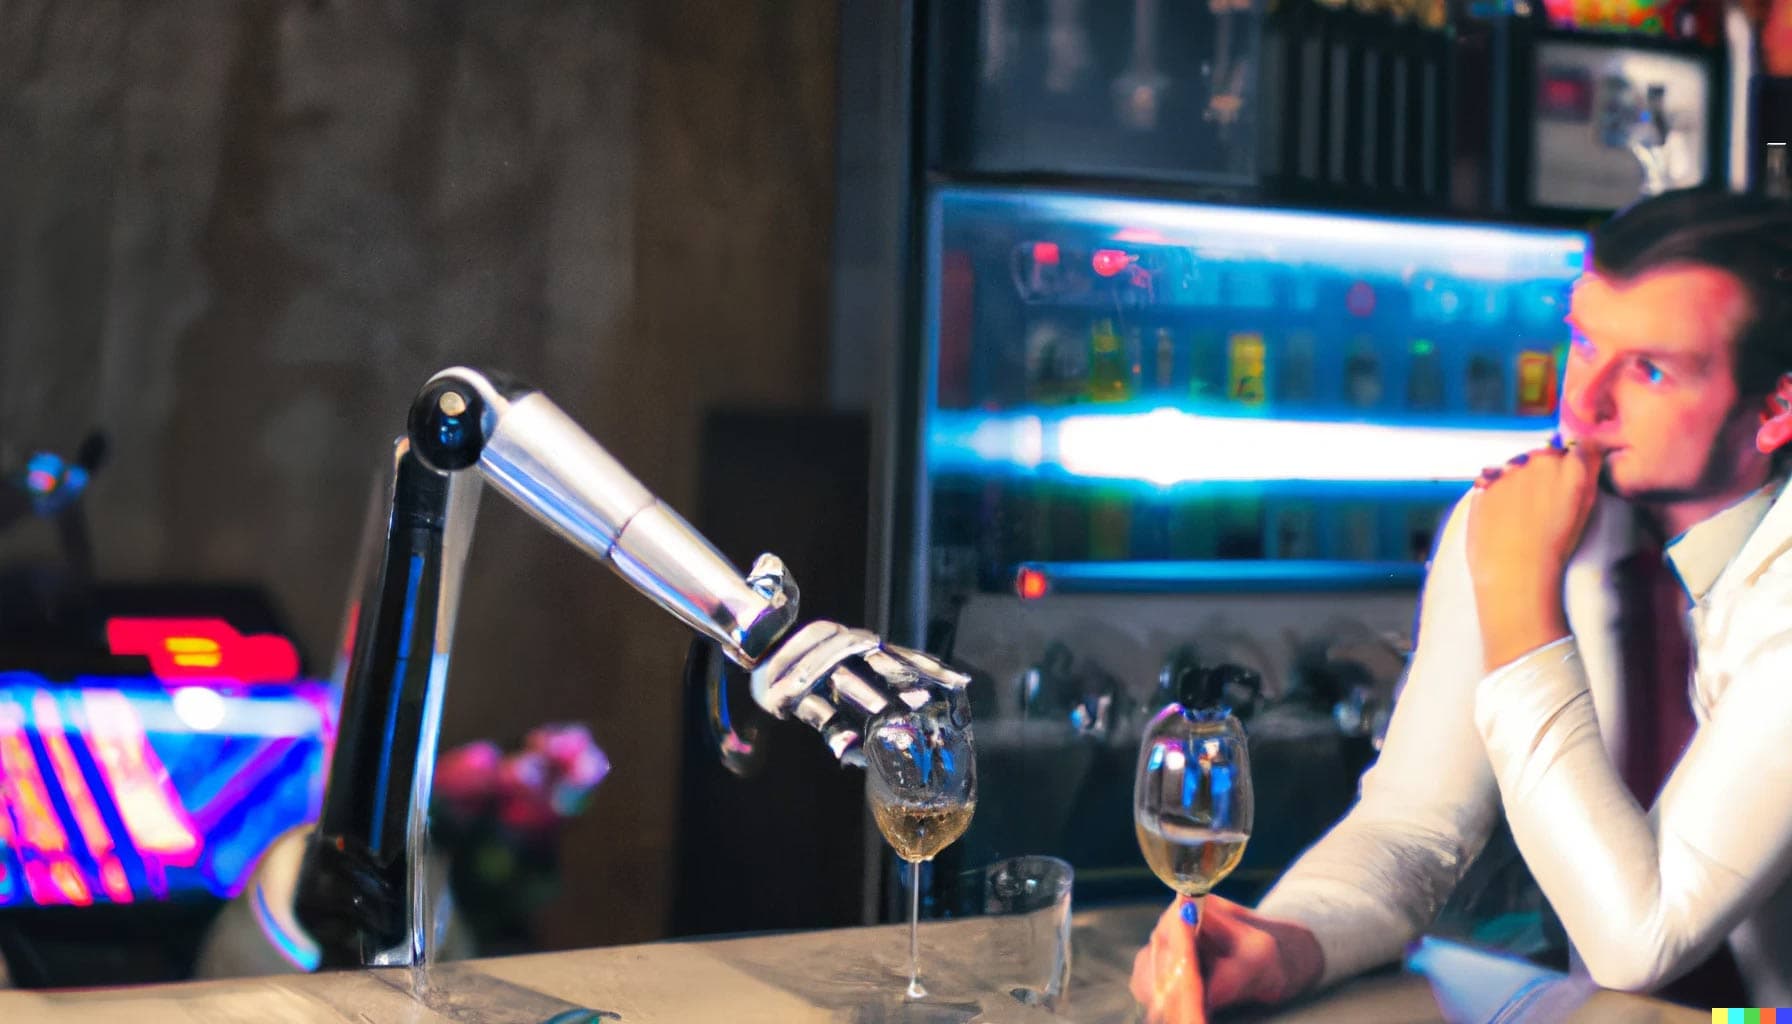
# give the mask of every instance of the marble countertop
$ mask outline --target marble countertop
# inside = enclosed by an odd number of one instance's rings
[[[714,1020],[731,1024],[962,1024],[976,1022],[1120,1024],[1133,1012],[1126,984],[1132,957],[1161,908],[1144,905],[1082,911],[1074,916],[1073,964],[1068,993],[1056,1012],[1020,1003],[986,979],[978,964],[990,943],[984,919],[933,922],[922,925],[922,975],[934,997],[918,1004],[900,998],[906,971],[906,927],[900,925],[612,947],[440,964],[422,978],[403,968],[73,991],[0,993],[0,1021],[69,1024],[214,1024],[226,1022],[350,1024],[621,1021],[627,1024],[689,1024]],[[1406,968],[1366,976],[1296,1006],[1226,1015],[1225,1020],[1383,1024],[1454,1022],[1582,1021],[1693,1024],[1708,1015],[1635,996],[1605,992],[1538,967],[1429,939]]]

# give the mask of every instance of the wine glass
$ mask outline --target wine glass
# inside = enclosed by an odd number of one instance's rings
[[[927,994],[918,977],[918,917],[921,862],[930,860],[964,833],[974,813],[976,797],[976,770],[973,740],[968,715],[955,715],[944,702],[935,701],[913,710],[902,705],[872,721],[864,747],[868,777],[868,795],[877,825],[896,853],[910,864],[911,887],[908,998],[919,999]]]
[[[1224,705],[1194,709],[1172,702],[1151,719],[1142,738],[1134,791],[1135,830],[1142,851],[1153,872],[1183,899],[1182,918],[1192,928],[1199,925],[1201,899],[1241,861],[1252,827],[1253,801],[1246,736],[1241,724]]]

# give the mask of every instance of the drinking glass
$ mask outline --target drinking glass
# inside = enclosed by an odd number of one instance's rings
[[[1033,855],[1010,858],[982,868],[980,885],[984,929],[977,974],[1021,1003],[1055,1010],[1065,993],[1071,968],[1071,906],[1074,871],[1070,863],[1055,857]]]
[[[869,798],[877,826],[898,855],[909,863],[911,886],[908,998],[917,999],[927,996],[919,980],[918,916],[921,866],[961,836],[971,822],[976,800],[976,763],[968,714],[956,715],[945,702],[931,702],[916,710],[901,706],[872,720],[865,745]]]
[[[1172,702],[1151,719],[1142,738],[1134,791],[1134,824],[1140,847],[1152,871],[1182,898],[1182,918],[1191,928],[1198,927],[1201,899],[1236,867],[1242,856],[1252,828],[1253,804],[1246,736],[1239,721],[1223,706],[1194,709]]]

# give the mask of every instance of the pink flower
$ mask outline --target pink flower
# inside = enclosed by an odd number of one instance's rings
[[[458,747],[439,758],[435,770],[433,793],[455,813],[463,817],[474,817],[486,812],[496,797],[499,769],[502,758],[500,749],[490,741],[480,740]]]

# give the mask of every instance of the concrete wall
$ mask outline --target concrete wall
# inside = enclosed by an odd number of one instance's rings
[[[40,445],[68,450],[92,426],[111,432],[113,457],[89,496],[100,572],[115,579],[252,579],[271,587],[315,662],[327,665],[371,476],[416,387],[434,370],[463,360],[502,367],[541,384],[648,484],[679,507],[694,505],[699,415],[708,407],[819,405],[826,385],[826,276],[832,200],[835,10],[830,0],[732,4],[691,0],[78,0],[0,0],[0,455]],[[618,766],[567,841],[566,897],[542,922],[549,946],[652,939],[665,926],[682,630],[498,499],[487,497],[475,546],[445,716],[444,745],[479,736],[510,740],[546,719],[585,719]],[[32,549],[34,530],[0,538],[0,560]]]

